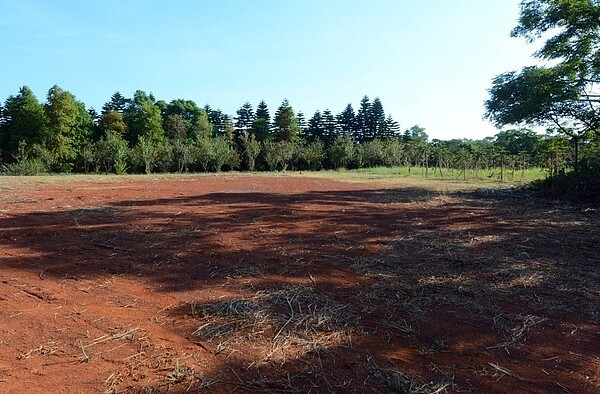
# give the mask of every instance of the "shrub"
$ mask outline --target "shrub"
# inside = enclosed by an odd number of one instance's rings
[[[582,203],[590,203],[593,205],[600,206],[600,163],[596,162],[581,162],[579,171],[563,172],[532,183],[533,190],[542,196]]]

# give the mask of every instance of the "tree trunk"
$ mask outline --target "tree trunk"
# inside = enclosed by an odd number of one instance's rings
[[[579,138],[577,137],[573,137],[574,147],[574,169],[576,173],[579,169]]]

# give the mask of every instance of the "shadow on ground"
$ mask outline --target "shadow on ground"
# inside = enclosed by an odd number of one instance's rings
[[[23,213],[9,213],[0,219],[0,248],[12,251],[0,260],[1,266],[30,271],[57,281],[73,278],[122,276],[147,281],[156,293],[193,293],[199,289],[217,288],[231,295],[217,300],[190,300],[169,310],[170,329],[209,351],[211,374],[185,369],[169,383],[172,391],[199,390],[216,391],[388,391],[411,392],[475,391],[591,392],[599,387],[600,273],[597,242],[600,238],[598,213],[578,207],[564,207],[503,193],[437,193],[424,188],[387,189],[272,193],[241,190],[160,198],[105,201],[76,208],[48,208],[50,201]]]

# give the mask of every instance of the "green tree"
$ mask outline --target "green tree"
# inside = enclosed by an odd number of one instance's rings
[[[224,118],[224,134],[223,134],[229,142],[229,144],[233,146],[235,143],[235,129],[229,117],[225,117],[227,118]]]
[[[238,132],[240,136],[245,132],[249,131],[255,118],[254,110],[252,106],[249,102],[245,102],[236,112],[237,116],[235,118],[235,127]]]
[[[239,157],[236,150],[232,147],[231,142],[226,135],[221,135],[223,136],[218,136],[211,139],[212,150],[213,152],[212,157],[214,168],[216,172],[220,172],[226,164],[233,169],[239,165]]]
[[[74,95],[66,91],[55,85],[49,90],[45,106],[45,110],[48,121],[48,139],[45,147],[53,154],[55,161],[56,169],[60,171],[71,171],[75,163],[76,158],[81,151],[83,146],[91,138],[92,120],[83,103],[77,101]]]
[[[389,137],[384,109],[381,100],[377,96],[373,101],[369,114],[368,131],[369,138],[376,139],[383,139]]]
[[[387,115],[385,122],[385,127],[387,134],[385,137],[391,138],[395,137],[399,137],[398,136],[400,132],[400,127],[397,121],[395,121],[391,115]]]
[[[180,173],[188,171],[190,166],[196,161],[198,152],[195,145],[193,139],[174,139],[173,142],[173,151],[174,159],[177,164],[177,171]]]
[[[16,96],[10,96],[6,101],[2,110],[2,124],[0,130],[2,131],[1,146],[4,160],[9,162],[13,160],[13,155],[17,154],[21,142],[25,142],[25,146],[29,149],[36,145],[45,145],[48,138],[48,120],[43,105],[39,102],[30,88],[24,85]]]
[[[356,161],[359,167],[375,167],[383,165],[385,163],[385,159],[384,146],[381,140],[375,138],[375,140],[364,142],[357,146],[356,155]]]
[[[143,165],[146,174],[151,174],[153,168],[155,164],[158,154],[158,150],[156,146],[149,139],[144,136],[139,136],[138,143],[135,148],[135,153]]]
[[[313,115],[309,120],[305,135],[305,139],[310,143],[315,141],[319,139],[323,139],[325,133],[325,129],[323,119],[321,112],[317,109]]]
[[[116,174],[125,174],[127,167],[127,160],[129,155],[129,151],[126,140],[122,136],[110,130],[104,137],[95,143],[95,161],[99,168],[103,169],[107,173],[114,171]]]
[[[111,131],[116,133],[123,137],[127,136],[127,125],[124,118],[123,114],[119,112],[115,111],[109,111],[101,115],[99,123],[99,128],[101,132],[100,137]]]
[[[141,90],[134,92],[134,97],[125,109],[124,115],[128,130],[127,139],[131,145],[137,144],[139,138],[143,136],[155,145],[159,145],[162,141],[164,137],[163,122],[160,108],[155,103],[154,97]]]
[[[125,110],[130,100],[125,97],[117,91],[113,94],[108,102],[103,105],[102,110],[102,114],[105,114],[109,112],[117,112],[122,114]]]
[[[285,172],[290,164],[299,146],[295,142],[289,141],[276,141],[278,142],[269,141],[263,144],[263,149],[266,163],[267,163],[270,170],[273,171],[278,168]]]
[[[300,159],[306,163],[308,169],[313,171],[318,170],[322,167],[322,163],[325,156],[325,149],[324,145],[322,141],[318,139],[304,146],[300,149],[299,154]]]
[[[353,160],[355,152],[354,142],[350,134],[346,133],[347,134],[338,135],[334,140],[332,144],[329,149],[329,154],[332,164],[335,169],[348,166],[351,161]]]
[[[307,126],[307,124],[304,113],[300,111],[296,115],[297,120],[297,124],[300,129],[301,135],[304,136],[304,133]]]
[[[265,119],[269,125],[271,119],[270,118],[270,114],[267,105],[264,100],[261,100],[258,105],[256,111],[255,115],[255,119]]]
[[[521,4],[519,21],[511,35],[515,37],[523,37],[532,42],[542,37],[547,38],[542,47],[534,56],[547,62],[551,66],[535,67],[525,67],[520,73],[514,72],[505,73],[495,78],[490,91],[490,99],[486,101],[486,117],[499,126],[510,124],[535,124],[545,126],[570,137],[574,144],[574,164],[577,169],[579,146],[581,140],[589,131],[600,133],[599,95],[595,93],[594,85],[600,82],[600,6],[596,0],[524,0]]]
[[[323,142],[325,146],[329,146],[333,141],[338,133],[337,123],[335,118],[329,109],[325,109],[323,112]]]
[[[427,142],[429,137],[426,133],[424,128],[418,125],[415,125],[408,129],[404,132],[403,137],[404,142],[415,141],[422,141]]]
[[[403,158],[403,144],[399,139],[395,138],[389,138],[383,142],[383,163],[387,166],[393,167],[397,167],[401,166]]]
[[[213,135],[213,126],[209,120],[208,115],[204,109],[200,109],[196,118],[192,122],[190,133],[190,137],[195,138],[193,139],[198,139],[202,137],[208,137]]]
[[[353,108],[350,102],[341,113],[337,115],[337,123],[340,130],[342,134],[353,133],[356,128],[356,116]]]
[[[251,127],[251,133],[255,135],[257,141],[263,143],[272,139],[272,136],[270,130],[271,126],[270,121],[270,116],[268,108],[264,100],[261,100],[258,105],[256,110],[255,117]]]
[[[213,137],[207,136],[202,136],[196,140],[196,157],[202,168],[205,172],[209,171],[212,162],[214,158],[214,153],[212,141]]]
[[[164,130],[166,134],[169,138],[176,139],[185,139],[188,135],[188,131],[191,125],[181,115],[177,114],[170,114],[166,116]]]
[[[165,138],[161,144],[157,146],[157,153],[156,166],[157,170],[164,173],[173,171],[175,168],[174,164],[175,160],[173,144],[169,138]]]
[[[354,136],[355,140],[360,143],[372,139],[372,136],[370,134],[370,129],[371,105],[369,97],[365,95],[360,102],[360,106],[356,115],[355,122],[356,127]]]
[[[513,129],[501,131],[494,136],[495,142],[496,145],[501,147],[507,151],[510,155],[517,155],[523,152],[530,156],[535,156],[541,137],[540,135],[531,130],[525,129]]]
[[[241,139],[241,146],[243,150],[244,156],[246,160],[249,171],[254,171],[255,167],[256,160],[259,155],[261,151],[261,144],[256,138],[254,134],[243,133]]]
[[[277,110],[274,117],[274,140],[278,142],[280,141],[297,142],[301,131],[297,124],[297,120],[295,116],[294,112],[287,99],[285,99]]]

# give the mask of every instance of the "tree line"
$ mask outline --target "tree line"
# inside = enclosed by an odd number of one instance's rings
[[[115,92],[98,112],[86,106],[71,93],[56,86],[50,88],[43,104],[26,85],[15,95],[11,95],[0,107],[0,149],[3,171],[10,174],[29,174],[49,172],[76,172],[133,173],[241,170],[309,170],[387,166],[420,167],[424,175],[437,172],[441,176],[453,169],[465,173],[469,169],[493,174],[494,168],[521,170],[534,166],[544,166],[552,175],[573,166],[574,152],[572,141],[560,136],[540,135],[528,129],[507,130],[482,140],[429,140],[425,130],[417,125],[401,131],[398,122],[385,113],[381,99],[363,96],[356,111],[350,103],[336,115],[330,109],[318,110],[307,120],[302,112],[295,112],[287,100],[283,101],[272,116],[266,103],[262,100],[255,107],[247,101],[231,116],[209,106],[200,107],[192,100],[177,99],[166,103],[139,89],[129,98]],[[598,138],[578,140],[577,157],[591,156],[598,153]]]

